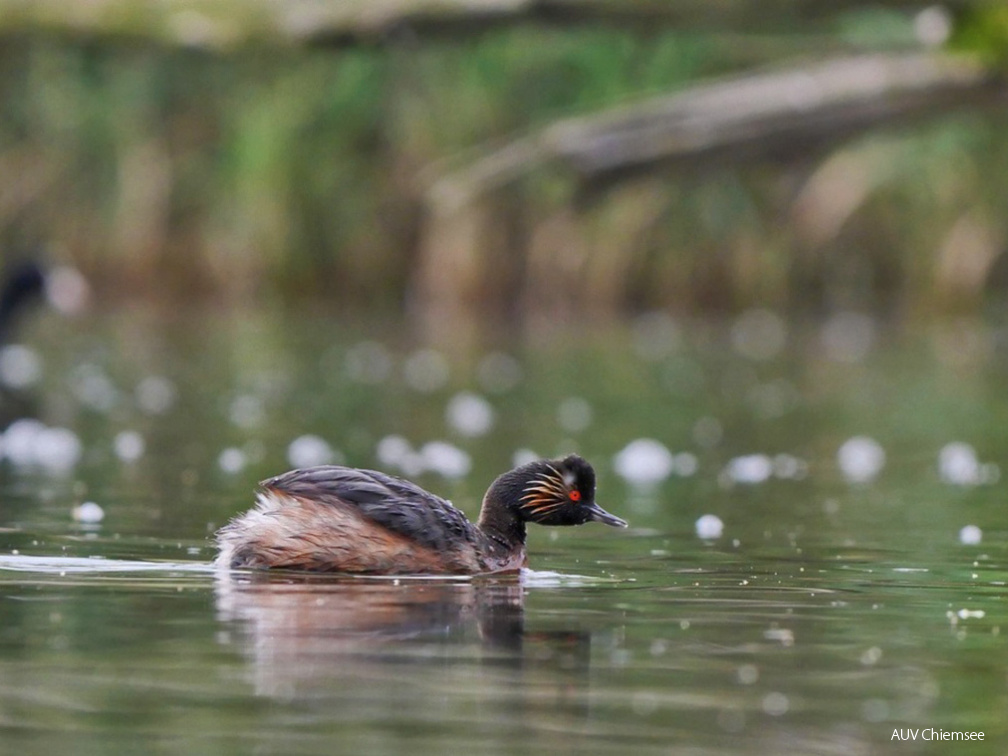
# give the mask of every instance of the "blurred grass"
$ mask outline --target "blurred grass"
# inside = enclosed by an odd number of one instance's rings
[[[834,24],[761,35],[661,28],[641,32],[595,25],[570,28],[521,26],[454,40],[414,38],[407,34],[381,47],[299,50],[254,42],[223,54],[149,44],[30,33],[7,36],[0,52],[0,254],[11,256],[37,245],[81,267],[104,297],[212,298],[235,302],[315,299],[337,307],[399,309],[409,300],[418,262],[426,175],[443,161],[541,127],[556,118],[594,111],[727,73],[861,49],[895,49],[913,43],[913,17],[883,8],[838,14]],[[1002,114],[959,115],[892,134],[871,134],[837,150],[848,162],[842,188],[863,190],[831,234],[811,241],[793,215],[800,199],[814,216],[831,208],[830,182],[809,200],[809,187],[832,156],[812,155],[803,165],[712,166],[631,185],[583,207],[562,175],[534,175],[522,188],[529,207],[507,219],[517,225],[507,248],[509,301],[540,304],[566,274],[572,310],[674,307],[684,310],[731,309],[757,303],[781,307],[864,308],[917,313],[935,307],[976,310],[999,284],[1008,142]],[[525,248],[538,231],[561,217],[560,245],[580,234],[564,273]],[[962,229],[963,218],[974,219],[972,236]]]

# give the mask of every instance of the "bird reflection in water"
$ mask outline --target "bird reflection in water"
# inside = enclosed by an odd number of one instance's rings
[[[556,705],[572,716],[584,715],[592,636],[587,631],[526,631],[524,613],[525,587],[520,576],[513,575],[469,579],[383,578],[340,578],[304,575],[253,574],[248,576],[220,575],[216,587],[218,617],[237,631],[221,635],[225,643],[238,645],[252,664],[256,694],[287,699],[344,694],[354,683],[371,684],[401,680],[406,665],[414,679],[420,665],[432,669],[441,680],[457,680],[460,666],[468,679],[474,667],[482,683],[500,683],[514,694],[527,674],[536,674],[535,694],[540,700],[545,692],[539,677],[546,681]],[[520,705],[522,695],[510,696]]]

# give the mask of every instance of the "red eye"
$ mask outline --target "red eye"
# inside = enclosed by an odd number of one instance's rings
[[[574,490],[569,493],[569,499],[576,502],[581,500],[581,495],[578,490]]]

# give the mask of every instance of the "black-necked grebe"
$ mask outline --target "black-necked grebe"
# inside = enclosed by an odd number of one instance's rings
[[[577,455],[561,459],[532,461],[498,477],[486,492],[477,523],[471,523],[462,512],[448,502],[407,481],[375,471],[332,466],[295,470],[262,482],[254,509],[235,518],[218,532],[218,565],[233,568],[276,568],[370,574],[474,574],[516,570],[527,565],[525,522],[557,526],[578,525],[591,521],[624,528],[627,523],[595,504],[595,473],[590,464]]]

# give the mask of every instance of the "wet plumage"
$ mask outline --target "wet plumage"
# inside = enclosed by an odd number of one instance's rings
[[[578,525],[592,520],[615,526],[626,524],[594,503],[595,476],[590,464],[574,454],[563,459],[536,461],[503,474],[494,481],[484,497],[479,520],[473,524],[454,505],[408,481],[376,471],[334,466],[324,466],[292,471],[262,482],[255,508],[233,520],[218,533],[219,565],[232,568],[278,568],[376,574],[430,573],[471,574],[517,569],[525,565],[525,522],[549,525]]]

